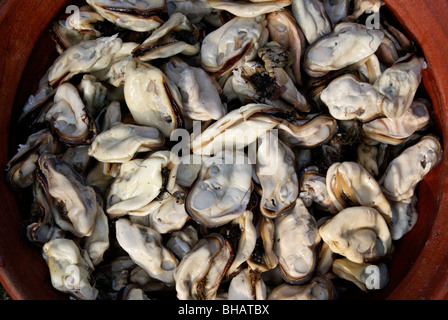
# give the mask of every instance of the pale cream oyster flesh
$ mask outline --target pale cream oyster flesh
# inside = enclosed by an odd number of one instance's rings
[[[262,197],[260,201],[260,210],[263,215],[269,218],[274,218],[286,212],[293,207],[298,196],[299,188],[299,183],[295,168],[295,156],[291,149],[278,139],[275,135],[270,132],[260,137],[255,168],[256,173],[262,189]]]
[[[234,277],[232,279],[229,286],[228,295],[228,300],[266,300],[267,293],[266,286],[264,282],[261,278],[259,273],[253,272],[250,268],[246,268],[241,271]]]
[[[136,154],[151,151],[164,145],[165,139],[161,132],[155,128],[150,127],[133,125],[120,123],[115,123],[110,129],[99,134],[92,143],[89,148],[89,156],[93,157],[99,161],[105,163],[124,163],[133,159]]]
[[[393,212],[393,226],[390,231],[393,240],[399,240],[414,227],[417,222],[418,218],[418,214],[417,205],[418,199],[415,194],[408,199],[404,199],[400,201],[394,201],[390,200],[391,207]]]
[[[350,120],[354,119],[364,121],[368,121],[373,120],[382,114],[382,110],[381,105],[383,100],[381,96],[370,83],[359,81],[354,75],[348,74],[337,78],[330,83],[321,93],[320,98],[328,108],[330,114],[337,120]]]
[[[180,94],[182,98],[182,111],[184,115],[192,119],[201,121],[218,120],[222,118],[227,112],[226,108],[221,101],[220,93],[221,89],[215,80],[207,73],[203,69],[191,66],[179,58],[173,56],[164,66],[163,70],[166,75],[179,89]]]
[[[205,237],[201,238],[191,251],[185,255],[176,269],[174,274],[176,285],[176,290],[178,299],[183,300],[213,300],[216,296],[218,288],[226,272],[233,257],[232,249],[228,241],[218,234],[212,234]]]
[[[293,0],[291,9],[294,16],[297,22],[304,34],[309,44],[311,44],[323,36],[328,34],[332,32],[332,27],[331,22],[326,14],[324,6],[322,2],[318,0]]]
[[[351,207],[341,211],[331,219],[324,223],[319,229],[320,236],[325,243],[327,243],[332,251],[343,256],[356,263],[363,263],[377,260],[386,256],[392,253],[393,247],[391,235],[387,223],[378,211],[373,208],[367,207]]]
[[[42,253],[45,260],[49,268],[52,283],[53,287],[62,292],[68,293],[74,297],[81,300],[95,300],[98,294],[98,290],[91,285],[91,274],[94,269],[94,267],[85,251],[81,250],[74,240],[60,238],[49,241],[43,246]]]
[[[375,141],[391,145],[398,145],[407,139],[417,131],[424,129],[430,124],[431,119],[429,106],[427,101],[419,99],[420,100],[414,100],[412,104],[402,116],[394,118],[383,117],[364,124],[362,127],[363,131],[368,138]]]
[[[368,206],[376,209],[383,217],[388,224],[392,225],[392,210],[388,201],[382,191],[381,187],[373,176],[359,164],[355,162],[334,163],[328,170],[326,180],[328,193],[336,208],[340,210],[352,206]]]
[[[382,104],[382,111],[388,118],[396,118],[402,116],[409,108],[414,100],[415,94],[420,84],[422,77],[422,71],[427,66],[425,61],[422,57],[413,56],[407,61],[400,61],[396,63],[391,67],[384,71],[374,85],[376,90],[385,98]]]
[[[124,89],[126,102],[129,109],[136,123],[140,125],[154,127],[162,132],[165,137],[169,138],[172,132],[176,129],[184,126],[184,122],[182,114],[181,99],[180,94],[177,88],[166,76],[161,70],[151,65],[136,61],[132,61],[127,64]]]
[[[162,18],[160,17],[161,13],[165,8],[166,4],[166,0],[90,0],[86,0],[94,9],[106,19],[120,27],[139,32],[144,32],[151,31],[160,26],[163,22]]]
[[[78,300],[165,300],[327,300],[342,297],[357,286],[368,293],[386,288],[394,246],[420,222],[418,185],[425,179],[420,192],[424,192],[435,177],[427,174],[441,162],[443,154],[439,114],[425,93],[427,63],[418,44],[404,34],[398,20],[391,20],[382,0],[88,0],[71,4],[48,26],[57,56],[36,84],[37,90],[25,102],[17,123],[11,123],[11,142],[22,141],[6,165],[5,179],[25,209],[29,205],[29,217],[23,216],[23,236],[42,252],[54,288]]]
[[[331,22],[333,26],[341,22],[345,21],[349,13],[350,9],[351,1],[349,0],[322,0],[323,4],[328,17]]]
[[[442,147],[438,139],[432,136],[425,136],[416,144],[406,149],[397,157],[390,162],[384,174],[379,181],[384,195],[390,200],[395,201],[399,201],[410,198],[414,195],[414,192],[417,185],[440,161],[442,154]]]
[[[276,254],[274,249],[275,237],[275,219],[267,218],[263,216],[260,216],[258,221],[256,224],[257,235],[256,246],[252,253],[251,257],[246,261],[251,268],[252,269],[261,273],[274,269],[278,266],[279,260]]]
[[[301,61],[306,45],[306,39],[291,12],[287,10],[281,10],[274,12],[267,15],[267,26],[271,39],[287,50],[291,51],[294,58],[291,68],[294,79],[298,85],[302,85],[302,80]]]
[[[217,227],[228,223],[243,214],[248,204],[252,190],[252,167],[246,155],[242,152],[232,152],[227,151],[220,153],[206,161],[203,165],[196,181],[192,187],[187,197],[185,205],[188,212],[192,217],[200,223],[208,227]]]
[[[339,211],[334,204],[333,201],[329,195],[327,190],[326,175],[319,173],[319,169],[316,167],[310,167],[305,169],[300,179],[300,191],[299,196],[302,200],[306,207],[310,207],[314,204],[319,209],[330,213],[335,214]]]
[[[286,283],[278,286],[273,289],[268,295],[267,300],[332,300],[336,298],[336,294],[334,286],[331,280],[325,276],[321,275],[318,275],[311,280],[308,284],[300,285],[291,285]]]
[[[207,0],[166,0],[166,7],[167,11],[170,16],[177,12],[183,13],[188,19],[191,23],[196,24],[206,17],[212,14],[213,8],[210,7]]]
[[[115,53],[116,53],[121,49],[123,42],[117,35],[110,37],[103,37],[93,40],[84,41],[74,46],[70,47],[61,54],[50,68],[47,77],[49,85],[54,87],[78,74],[97,71],[108,67]]]
[[[106,206],[108,214],[114,217],[123,216],[129,214],[131,215],[144,216],[150,213],[151,211],[160,206],[161,201],[167,198],[165,194],[173,191],[175,187],[175,178],[179,161],[178,157],[169,151],[158,151],[150,155],[145,159],[138,159],[132,160],[121,165],[119,174],[109,189],[107,197]]]
[[[51,127],[58,135],[61,141],[71,145],[88,144],[96,135],[97,131],[96,126],[90,114],[88,113],[76,87],[68,83],[65,83],[59,86],[54,97],[54,103],[45,115],[45,120],[50,123]]]
[[[241,17],[255,17],[277,11],[292,4],[292,0],[267,1],[246,1],[242,0],[236,1],[214,0],[207,0],[208,4],[215,10],[222,10],[227,11],[236,16]]]
[[[313,216],[311,215],[301,199],[298,198],[292,211],[276,219],[275,224],[275,240],[274,249],[279,261],[279,266],[282,272],[282,275],[286,281],[292,284],[300,284],[306,282],[313,274],[317,261],[317,256],[316,247],[321,241],[316,222]]]
[[[28,137],[27,142],[23,145],[19,145],[18,151],[8,163],[6,167],[7,174],[6,176],[7,182],[16,188],[25,188],[33,184],[35,180],[35,173],[38,166],[38,160],[41,155],[46,152],[51,153],[57,153],[61,147],[59,141],[51,133],[48,129],[43,129]]]
[[[242,150],[256,140],[260,136],[271,130],[277,126],[279,121],[269,116],[270,113],[281,111],[280,109],[264,104],[248,104],[230,112],[220,119],[208,127],[201,133],[192,136],[191,144],[191,148],[194,154],[201,155],[213,155],[225,150],[232,150],[230,149]]]
[[[254,215],[250,210],[246,210],[243,214],[231,222],[231,227],[238,228],[240,233],[236,251],[234,255],[234,259],[227,272],[227,277],[231,278],[233,276],[239,272],[244,264],[250,257],[255,249],[257,238],[257,232],[253,222]]]
[[[133,50],[133,56],[138,58],[143,61],[149,61],[162,58],[167,58],[179,54],[188,55],[192,56],[198,54],[200,50],[199,36],[199,32],[188,20],[186,16],[180,13],[174,13],[162,26],[154,31],[149,38]]]
[[[178,263],[177,259],[172,252],[165,247],[162,242],[162,235],[152,228],[133,223],[125,218],[121,218],[115,222],[117,239],[120,245],[130,256],[135,263],[141,267],[152,277],[168,284],[174,284],[174,273]]]
[[[266,43],[269,35],[266,27],[267,23],[263,16],[260,16],[252,18],[236,17],[231,20],[216,30],[208,34],[204,39],[202,43],[201,54],[201,64],[204,70],[215,76],[226,73],[239,63],[253,59],[256,55],[259,48],[263,47]]]
[[[39,158],[39,169],[38,176],[39,180],[44,187],[47,194],[48,199],[56,203],[62,216],[69,220],[68,224],[71,232],[80,237],[90,236],[94,228],[95,220],[97,213],[97,206],[96,193],[92,187],[85,185],[82,176],[73,169],[69,164],[53,155],[45,154]]]
[[[336,259],[333,264],[332,271],[341,278],[352,282],[365,292],[372,290],[379,290],[384,288],[387,284],[389,280],[389,271],[385,263],[376,264],[364,263],[359,264],[345,258],[343,259]]]
[[[361,24],[343,22],[334,27],[333,32],[321,38],[312,44],[308,49],[305,55],[304,62],[304,69],[310,76],[315,77],[323,76],[329,72],[339,70],[356,64],[374,54],[380,45],[384,37],[384,33],[380,30],[370,29]]]

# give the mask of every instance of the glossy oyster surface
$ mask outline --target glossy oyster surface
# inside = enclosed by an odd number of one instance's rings
[[[140,216],[149,214],[153,209],[158,207],[165,197],[165,193],[172,192],[175,187],[175,180],[178,164],[178,157],[168,151],[159,151],[152,154],[145,159],[136,159],[122,164],[118,175],[114,180],[109,189],[106,199],[106,208],[109,215],[116,217],[130,214]]]
[[[323,241],[329,245],[332,251],[344,256],[351,261],[358,263],[368,262],[377,260],[390,254],[393,248],[391,235],[385,220],[382,217],[374,208],[366,207],[351,207],[341,211],[335,216],[320,227],[319,232]]]
[[[98,290],[91,285],[91,274],[94,268],[88,256],[85,255],[73,240],[65,239],[55,239],[48,242],[44,245],[42,254],[49,268],[51,279],[53,286],[62,292],[68,293],[74,297],[81,300],[95,300],[98,294]]]
[[[376,52],[384,37],[384,33],[380,30],[370,29],[363,25],[354,23],[344,22],[337,25],[333,30],[333,32],[313,43],[308,49],[304,59],[304,66],[305,70],[310,76],[317,77],[322,76],[329,72],[339,70],[353,65],[367,58]]]
[[[171,133],[176,129],[185,125],[181,111],[181,98],[178,90],[160,69],[148,64],[145,64],[135,61],[126,64],[126,71],[124,91],[125,95],[125,100],[135,122],[139,125],[154,127],[162,132],[165,137],[170,137]]]
[[[263,16],[253,17],[254,18],[236,17],[234,18],[216,30],[208,34],[204,39],[202,43],[201,54],[201,64],[205,71],[213,75],[221,75],[232,69],[236,64],[253,59],[257,55],[257,50],[263,46],[267,41],[268,35],[268,31],[266,27],[267,23]]]
[[[179,58],[172,58],[165,64],[163,69],[168,79],[174,83],[179,89],[180,94],[182,98],[182,111],[184,115],[192,119],[201,121],[218,120],[226,114],[226,108],[221,101],[220,94],[221,89],[215,80],[201,68],[191,66]]]
[[[389,203],[384,194],[379,184],[374,177],[369,174],[362,166],[355,162],[334,163],[328,170],[326,180],[328,193],[337,209],[342,210],[350,206],[368,206],[376,209],[381,214],[388,224],[392,224],[392,210]]]
[[[332,30],[331,22],[326,14],[325,9],[323,3],[317,0],[293,0],[291,9],[297,22],[304,34],[309,44],[311,44],[323,36],[329,34]]]
[[[292,2],[291,0],[269,1],[236,1],[214,0],[207,0],[210,7],[216,10],[222,10],[227,11],[236,16],[241,17],[255,17],[277,11],[285,7],[289,6]]]
[[[97,71],[108,67],[114,55],[121,49],[123,42],[117,35],[110,37],[103,37],[93,40],[83,41],[76,45],[70,47],[61,54],[50,68],[46,77],[47,80],[50,86],[56,86],[61,83],[70,79],[74,76],[80,73],[91,72]]]
[[[176,258],[162,243],[162,236],[158,232],[151,228],[132,223],[124,217],[116,221],[116,232],[118,241],[124,250],[126,250],[134,262],[140,266],[152,277],[168,284],[174,284],[174,273],[178,263]]]
[[[317,261],[316,247],[320,242],[321,238],[319,234],[316,222],[313,216],[311,215],[301,199],[298,199],[292,211],[276,219],[275,226],[275,241],[274,250],[279,260],[279,266],[282,272],[282,275],[287,282],[293,284],[300,284],[306,282],[310,278],[314,271]]]
[[[199,32],[189,21],[186,16],[181,13],[174,13],[162,26],[150,34],[152,35],[140,45],[133,50],[133,56],[138,58],[143,61],[149,61],[157,59],[170,57],[177,54],[190,55],[192,56],[198,54],[200,50],[199,36]]]
[[[299,183],[295,168],[295,156],[291,149],[273,134],[266,134],[260,138],[260,143],[258,148],[257,159],[255,170],[263,192],[260,202],[260,209],[262,214],[269,218],[277,217],[286,212],[293,207],[298,196],[299,188]]]
[[[217,227],[228,223],[243,214],[249,202],[252,189],[252,165],[249,164],[247,156],[243,152],[233,154],[229,152],[223,152],[211,158],[207,162],[203,164],[196,181],[187,197],[185,205],[187,210],[192,217],[200,223],[208,227]]]
[[[442,151],[441,145],[437,138],[430,136],[424,136],[417,144],[404,150],[400,155],[391,161],[385,173],[380,180],[381,187],[384,194],[389,200],[398,201],[411,198],[414,194],[415,189],[417,185],[429,172],[433,168],[440,162]]]
[[[132,160],[137,153],[148,152],[164,145],[165,139],[159,130],[151,127],[141,126],[120,123],[116,123],[108,130],[103,132],[97,136],[89,148],[89,156],[93,157],[99,161],[105,163],[124,163]]]
[[[44,154],[39,159],[39,169],[38,178],[45,189],[47,195],[47,199],[58,206],[54,210],[58,210],[61,221],[57,221],[61,228],[68,230],[79,237],[90,236],[93,230],[97,211],[97,206],[96,193],[92,187],[85,185],[82,176],[73,169],[69,164],[53,155],[49,154]]]
[[[139,32],[152,31],[163,23],[163,20],[160,16],[161,12],[165,9],[166,4],[166,0],[158,0],[154,1],[150,0],[140,0],[136,1],[130,0],[86,0],[96,11],[109,21],[123,28]]]
[[[175,276],[177,297],[181,300],[213,300],[216,296],[218,287],[225,274],[233,254],[230,245],[222,236],[216,234],[212,234],[199,240],[192,250],[184,256],[175,271]]]
[[[334,300],[336,297],[335,289],[331,280],[324,276],[317,276],[307,284],[303,285],[297,285],[283,284],[273,289],[271,293],[268,295],[267,300]]]
[[[61,141],[70,145],[89,144],[91,140],[96,136],[97,132],[96,126],[91,116],[86,109],[77,89],[73,85],[66,83],[59,86],[54,97],[54,103],[45,115],[45,120],[50,124],[52,128],[58,135]]]

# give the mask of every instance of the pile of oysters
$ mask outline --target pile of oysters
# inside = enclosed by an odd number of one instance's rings
[[[441,160],[442,146],[432,127],[432,106],[421,88],[422,72],[427,66],[419,47],[387,19],[381,0],[86,0],[86,4],[57,19],[50,27],[59,55],[40,81],[38,91],[28,99],[18,122],[28,129],[27,138],[7,165],[7,181],[15,191],[32,194],[26,237],[42,250],[54,288],[76,299],[180,299],[184,300],[215,299],[244,300],[335,299],[351,288],[368,292],[382,289],[388,284],[390,260],[393,256],[394,242],[402,238],[417,223],[417,185]]]

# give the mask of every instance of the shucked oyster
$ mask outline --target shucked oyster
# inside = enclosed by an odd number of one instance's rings
[[[166,5],[165,0],[86,0],[94,9],[106,19],[115,24],[123,28],[139,32],[152,31],[164,22],[160,16]]]
[[[140,216],[149,214],[164,198],[164,193],[168,192],[172,192],[175,186],[175,179],[179,158],[170,151],[159,151],[152,154],[145,159],[136,159],[125,163],[121,165],[119,174],[110,187],[107,197],[106,205],[108,214],[115,217],[123,216],[127,214]]]
[[[203,18],[211,14],[213,10],[208,3],[207,0],[166,0],[166,10],[170,16],[177,12],[179,12],[185,15],[191,23],[196,24],[200,22]]]
[[[178,262],[174,254],[163,245],[161,234],[156,231],[152,228],[133,223],[124,218],[120,218],[116,223],[116,231],[117,239],[122,248],[128,253],[134,262],[145,270],[151,277],[168,284],[174,284],[174,273],[177,266]]]
[[[250,257],[254,250],[256,245],[257,235],[256,229],[253,223],[253,213],[247,209],[243,214],[231,222],[231,229],[236,228],[238,231],[235,233],[240,233],[236,251],[234,259],[227,272],[227,276],[231,278],[231,277],[240,272],[245,263]]]
[[[292,284],[300,284],[308,280],[313,273],[317,262],[317,254],[316,247],[320,242],[321,238],[319,234],[316,222],[314,218],[308,211],[301,199],[298,198],[292,211],[276,219],[275,224],[275,241],[274,250],[279,260],[279,265],[283,276],[286,281]]]
[[[362,128],[364,133],[369,139],[391,145],[397,145],[404,141],[417,131],[422,129],[429,125],[431,119],[430,116],[430,111],[425,101],[421,100],[415,100],[408,109],[401,117],[395,118],[382,118],[374,120],[368,123],[363,124]]]
[[[359,24],[345,22],[339,24],[334,28],[333,33],[321,38],[310,46],[305,56],[304,63],[304,69],[310,76],[315,77],[322,76],[329,72],[339,70],[362,61],[376,52],[384,37],[384,33],[380,30],[370,29],[363,25]]]
[[[271,39],[281,45],[283,48],[292,52],[294,59],[291,67],[295,82],[299,85],[302,85],[302,79],[301,62],[303,53],[305,50],[305,38],[294,17],[288,10],[280,10],[279,11],[271,13],[266,17],[267,21],[267,26]]]
[[[422,77],[422,70],[426,68],[426,63],[424,58],[414,56],[408,61],[397,62],[391,67],[384,71],[374,85],[376,90],[385,98],[382,104],[382,111],[388,118],[396,118],[402,116],[409,108],[413,102],[416,91],[420,84]]]
[[[205,161],[198,175],[198,177],[187,197],[185,205],[189,214],[200,223],[208,227],[215,227],[223,225],[233,220],[243,214],[249,202],[250,196],[252,189],[252,165],[249,164],[247,156],[241,152],[234,152],[225,151]]]
[[[135,61],[127,63],[124,89],[126,102],[134,120],[138,124],[157,128],[163,133],[165,137],[170,137],[171,133],[177,128],[185,126],[181,111],[181,98],[177,88],[165,75],[161,70],[148,64]]]
[[[310,45],[323,36],[329,34],[332,30],[331,23],[325,11],[324,5],[318,0],[293,0],[291,9],[293,14],[305,36]]]
[[[341,278],[352,282],[358,286],[362,290],[366,292],[369,290],[379,290],[384,288],[387,284],[389,280],[389,273],[386,264],[382,263],[377,265],[366,263],[359,264],[346,259],[336,259],[333,264],[332,271]]]
[[[96,125],[92,117],[88,112],[82,100],[76,87],[69,83],[65,83],[59,86],[54,97],[54,103],[45,115],[45,120],[50,123],[51,127],[58,135],[60,140],[65,143],[71,145],[88,144],[96,137],[97,131]]]
[[[43,247],[43,256],[49,268],[53,287],[62,292],[68,293],[78,299],[85,300],[95,300],[98,294],[98,290],[91,284],[91,274],[94,267],[88,256],[79,247],[74,240],[66,239],[55,239],[46,243]]]
[[[238,17],[255,17],[277,11],[281,9],[290,5],[292,1],[291,0],[265,1],[253,1],[249,2],[245,1],[237,1],[215,0],[208,0],[208,4],[215,10],[222,10],[227,11]]]
[[[20,145],[17,153],[8,163],[6,168],[7,174],[6,179],[14,188],[25,188],[31,185],[35,179],[35,174],[39,157],[45,152],[52,153],[56,153],[61,148],[57,138],[55,138],[48,129],[44,129],[35,133],[28,137],[27,141],[24,145]]]
[[[164,66],[163,70],[166,75],[179,89],[182,100],[182,111],[184,115],[192,119],[202,121],[217,120],[223,117],[227,110],[221,101],[220,94],[216,81],[200,68],[190,66],[179,58],[172,57]]]
[[[410,198],[414,195],[414,191],[417,185],[440,161],[442,153],[442,148],[438,139],[432,136],[424,136],[418,143],[413,146],[408,148],[404,151],[389,164],[385,173],[379,181],[384,195],[389,199],[395,201],[399,201]]]
[[[97,205],[96,194],[93,188],[85,185],[81,176],[69,165],[64,161],[53,155],[45,154],[39,158],[39,170],[38,174],[39,180],[45,189],[49,202],[57,203],[59,214],[58,216],[54,215],[56,220],[59,215],[61,221],[55,220],[64,230],[67,230],[79,237],[90,236],[94,228],[95,218],[97,214]]]
[[[375,208],[381,214],[388,224],[392,225],[392,211],[389,203],[385,197],[377,181],[362,166],[355,162],[334,163],[328,170],[326,178],[328,193],[334,204],[337,209],[342,210],[350,206],[367,206]]]
[[[342,120],[350,120],[354,119],[364,121],[369,121],[383,114],[381,109],[382,98],[380,94],[375,90],[374,86],[369,83],[359,81],[356,77],[350,74],[348,74],[337,78],[330,83],[321,93],[320,98],[328,108],[330,113],[335,119]]]
[[[77,74],[97,71],[108,67],[115,53],[116,53],[121,49],[123,41],[116,35],[109,37],[103,37],[93,40],[84,41],[65,50],[56,60],[48,71],[47,79],[49,84],[54,87],[61,83],[70,79]]]
[[[266,300],[266,286],[264,282],[259,273],[254,272],[249,268],[245,268],[236,275],[231,281],[229,287],[228,296],[228,300]]]
[[[165,141],[164,137],[157,129],[150,127],[131,125],[130,124],[116,123],[109,130],[105,131],[98,135],[89,148],[89,155],[104,163],[122,163],[130,161],[137,153],[150,151],[163,145]]]
[[[256,246],[247,262],[251,269],[260,273],[274,269],[278,264],[279,260],[274,250],[274,245],[276,237],[275,230],[275,219],[267,218],[263,216],[260,216],[258,222],[256,223],[257,237]]]
[[[177,54],[190,55],[195,55],[199,53],[200,47],[199,39],[200,33],[188,20],[187,17],[180,13],[174,13],[162,26],[154,31],[149,38],[145,40],[142,44],[135,48],[133,52],[133,56],[138,58],[143,61],[148,61],[161,58],[165,58],[173,56]]]
[[[235,17],[218,29],[208,34],[204,39],[202,43],[201,54],[201,63],[204,70],[210,73],[214,76],[221,75],[232,69],[239,63],[253,59],[256,55],[259,48],[263,47],[267,41],[269,33],[266,27],[267,23],[263,16],[252,18]]]
[[[341,211],[331,219],[326,222],[318,229],[323,241],[329,245],[331,250],[336,253],[344,256],[355,263],[362,263],[376,260],[385,256],[391,253],[393,248],[391,235],[388,227],[385,221],[379,213],[375,209],[368,207],[351,207]]]
[[[291,149],[282,142],[272,132],[260,137],[260,143],[258,147],[255,170],[262,189],[262,197],[260,203],[260,210],[263,215],[269,218],[274,218],[286,212],[293,207],[297,198],[299,189],[298,182],[295,166],[295,156]]]
[[[233,149],[240,150],[251,144],[260,136],[272,129],[276,127],[279,121],[269,116],[269,113],[281,111],[280,109],[263,104],[249,104],[240,108],[230,112],[214,123],[201,133],[193,137],[191,143],[191,148],[194,153],[200,155],[211,155],[216,154],[224,150],[231,150]]]
[[[325,276],[319,275],[314,278],[307,284],[301,285],[297,285],[283,284],[274,288],[270,293],[267,298],[269,300],[332,300],[336,298],[336,293],[335,288],[331,280]]]
[[[212,234],[201,238],[191,251],[183,257],[174,273],[177,295],[178,299],[183,300],[213,300],[216,296],[218,288],[222,280],[233,257],[232,249],[228,241],[218,234]]]

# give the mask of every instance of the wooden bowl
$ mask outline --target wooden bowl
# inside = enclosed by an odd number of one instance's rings
[[[73,2],[64,0],[45,0],[35,1],[3,0],[0,6],[0,97],[0,167],[3,173],[7,162],[16,151],[18,144],[24,142],[20,127],[15,124],[24,104],[30,95],[35,93],[38,82],[57,55],[47,27],[54,18]],[[400,299],[448,299],[448,207],[447,160],[448,152],[445,151],[442,162],[424,179],[419,188],[419,219],[414,229],[395,244],[395,251],[390,267],[391,278],[389,284],[385,290],[368,296],[357,292],[352,294],[349,298]],[[433,103],[435,125],[446,149],[448,134],[448,67],[445,56],[448,52],[448,2],[444,0],[385,0],[388,9],[397,19],[404,29],[422,48],[429,68],[424,71],[423,85]],[[22,227],[27,218],[26,203],[7,186],[3,177],[0,183],[0,195],[2,210],[0,221],[0,280],[13,299],[22,300],[67,299],[67,296],[56,291],[51,285],[48,269],[42,258],[40,249],[29,243],[23,235]]]

